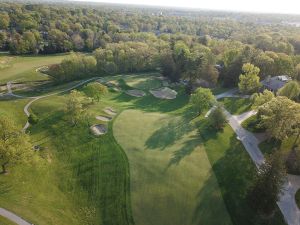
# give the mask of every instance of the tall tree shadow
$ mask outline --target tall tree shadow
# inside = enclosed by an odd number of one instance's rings
[[[194,125],[190,123],[190,121],[186,119],[182,118],[174,118],[174,119],[170,121],[152,134],[148,139],[145,144],[147,148],[152,149],[157,149],[163,150],[167,147],[173,144],[179,139],[186,134],[190,132],[195,129]]]
[[[192,154],[196,148],[198,146],[201,144],[198,135],[194,135],[193,137],[192,135],[192,139],[185,142],[183,147],[178,150],[174,152],[172,158],[171,158],[167,167],[167,168],[173,165],[178,165],[182,159],[183,160],[186,157]]]

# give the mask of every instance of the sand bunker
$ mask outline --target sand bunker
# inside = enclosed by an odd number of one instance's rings
[[[38,72],[45,73],[49,71],[49,66],[42,66],[38,68],[37,67],[36,72]]]
[[[109,115],[113,116],[117,114],[117,112],[115,110],[110,107],[106,107],[103,111]]]
[[[155,97],[162,99],[175,99],[177,95],[177,92],[176,91],[171,89],[167,87],[163,87],[165,88],[155,89],[157,90],[151,90],[150,93]]]
[[[143,91],[139,90],[129,90],[125,92],[127,94],[131,96],[138,97],[142,97],[146,95],[147,94]]]
[[[96,119],[102,121],[106,122],[111,120],[112,118],[108,116],[96,116]]]
[[[101,124],[97,124],[99,125],[94,125],[90,127],[91,130],[93,134],[97,136],[102,135],[106,133],[107,133],[107,129],[105,125]]]

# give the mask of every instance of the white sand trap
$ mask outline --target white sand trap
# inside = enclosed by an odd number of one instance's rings
[[[143,91],[139,90],[129,90],[125,92],[127,94],[134,97],[143,97],[147,94]]]
[[[103,111],[109,115],[113,116],[117,114],[117,112],[115,110],[110,107],[106,107]]]
[[[38,68],[37,67],[36,72],[38,72],[45,73],[49,71],[49,66],[42,66]]]
[[[106,122],[111,120],[112,118],[108,116],[96,116],[96,119],[102,121]]]
[[[177,95],[177,92],[176,91],[171,89],[167,87],[165,87],[158,89],[154,90],[150,90],[150,92],[154,97],[162,99],[175,99]]]
[[[97,124],[99,125],[94,125],[90,127],[90,128],[94,135],[99,136],[104,134],[107,133],[107,129],[105,125],[101,124]]]

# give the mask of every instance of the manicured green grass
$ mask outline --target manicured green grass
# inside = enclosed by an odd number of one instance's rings
[[[300,191],[299,189],[296,193],[295,197],[298,208],[300,208]]]
[[[203,139],[205,149],[214,172],[217,178],[225,203],[231,217],[233,224],[251,225],[270,224],[274,225],[277,224],[285,224],[281,213],[277,209],[275,216],[269,220],[265,220],[254,213],[252,209],[248,206],[246,198],[247,189],[248,189],[252,182],[256,169],[248,154],[240,142],[236,138],[236,136],[232,129],[227,125],[222,132],[216,132],[208,128],[206,120],[199,120],[199,130],[200,134]]]
[[[0,217],[0,224],[3,225],[15,225],[17,224],[1,216]]]
[[[128,86],[133,87],[131,88],[146,90],[158,88],[162,86],[162,82],[156,78],[161,74],[156,73],[154,74],[145,73],[147,74],[139,75],[126,75],[125,74],[124,79]]]
[[[58,63],[65,57],[66,57],[66,54],[58,54],[60,55],[42,56],[22,56],[14,57],[14,59],[11,63],[11,66],[8,67],[0,70],[0,84],[6,83],[7,81],[11,81],[15,80],[20,81],[25,81],[44,80],[49,78],[45,75],[41,73],[35,71],[38,67],[51,64]]]
[[[231,220],[223,201],[217,182],[213,173],[205,151],[201,143],[201,139],[197,134],[197,129],[188,119],[168,114],[143,112],[139,110],[126,110],[121,113],[114,124],[113,130],[115,137],[120,145],[124,148],[129,160],[131,179],[131,191],[133,215],[136,224],[176,225],[201,224],[231,224]]]
[[[219,100],[219,101],[224,104],[225,108],[232,114],[238,115],[248,111],[251,110],[251,103],[249,99],[241,98],[223,98]]]

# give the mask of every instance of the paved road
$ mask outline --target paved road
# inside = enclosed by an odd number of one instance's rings
[[[0,209],[0,215],[19,225],[30,225],[32,224],[28,222],[23,219],[15,214],[5,209],[1,208]]]
[[[255,111],[250,111],[240,115],[236,116],[231,115],[228,111],[224,109],[225,113],[230,125],[237,135],[238,139],[242,142],[246,150],[257,167],[264,162],[264,158],[258,146],[259,142],[255,136],[250,132],[244,129],[241,125],[243,121],[256,113]],[[280,198],[280,201],[277,203],[288,225],[300,225],[300,211],[296,205],[295,196],[296,191],[300,188],[300,176],[288,175],[287,180],[283,188],[283,192]]]

